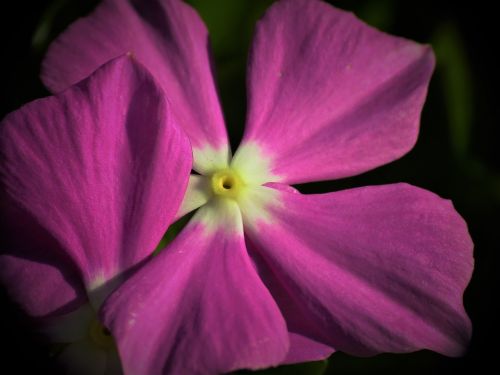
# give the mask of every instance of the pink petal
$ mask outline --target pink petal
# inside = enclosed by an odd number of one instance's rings
[[[361,173],[399,158],[412,148],[417,138],[420,115],[434,63],[434,57],[430,47],[383,33],[363,23],[351,14],[316,0],[282,0],[272,6],[257,26],[249,63],[248,83],[249,111],[244,142],[254,142],[275,156],[273,173],[281,177],[281,182],[296,183],[345,177]]]
[[[261,258],[259,269],[285,317],[291,330],[339,350],[358,355],[369,355],[381,352],[407,352],[426,348],[451,356],[462,354],[471,335],[471,325],[462,305],[462,295],[470,279],[473,266],[472,250],[473,245],[465,223],[450,203],[427,191],[404,184],[361,188],[320,195],[304,195],[282,191],[283,206],[272,213],[274,224],[262,223],[256,231],[248,230],[257,258]]]
[[[54,92],[58,92],[86,77],[98,67],[114,57],[130,52],[151,71],[168,96],[177,119],[188,135],[195,146],[204,147],[207,142],[214,147],[227,145],[226,131],[214,82],[210,53],[208,32],[201,19],[191,7],[179,0],[146,0],[140,1],[106,0],[90,15],[75,22],[51,45],[42,66],[42,79],[48,88]]]
[[[79,270],[88,289],[93,289],[139,262],[153,251],[176,213],[187,185],[191,163],[191,153],[187,138],[173,122],[161,91],[146,71],[129,57],[121,57],[105,65],[88,79],[56,96],[35,101],[8,115],[2,124],[0,143],[3,153],[0,168],[3,183],[9,196],[20,204],[58,243],[67,252]],[[22,256],[30,259],[43,258],[34,246],[32,254]]]
[[[288,336],[284,320],[278,308],[257,274],[247,253],[241,235],[221,231],[209,234],[202,225],[191,222],[174,242],[113,293],[103,305],[103,319],[117,340],[125,372],[133,374],[219,374],[243,368],[256,369],[276,365],[282,361],[288,349]]]
[[[326,345],[299,334],[291,332],[290,335],[290,348],[286,358],[282,363],[285,364],[292,364],[306,362],[323,360],[329,357],[334,351],[334,349]]]
[[[247,238],[246,244],[250,254],[257,267],[259,275],[266,285],[279,305],[281,311],[285,318],[289,332],[290,346],[287,355],[281,364],[289,364],[322,360],[328,358],[335,350],[316,337],[309,333],[316,328],[316,324],[309,313],[304,307],[303,301],[299,301],[291,297],[289,291],[284,286],[267,264],[265,258],[261,256],[257,247],[251,240]],[[286,191],[290,194],[299,194],[296,190],[285,189],[287,185],[276,184],[272,184],[273,188]]]
[[[71,260],[52,236],[34,221],[32,217],[4,197],[1,201],[0,244],[0,280],[13,300],[29,315],[35,317],[46,317],[66,313],[75,309],[84,303],[87,299],[86,294],[77,270]]]

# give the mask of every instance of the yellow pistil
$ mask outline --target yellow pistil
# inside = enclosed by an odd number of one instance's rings
[[[233,169],[228,168],[215,172],[211,177],[211,184],[212,190],[215,195],[219,197],[237,199],[243,188],[244,184],[242,180],[239,176]]]
[[[101,324],[97,319],[93,319],[90,325],[89,334],[93,342],[98,346],[104,349],[110,349],[114,347],[114,341],[112,336],[108,329]]]

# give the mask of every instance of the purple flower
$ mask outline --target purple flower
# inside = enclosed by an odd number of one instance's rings
[[[177,217],[199,207],[187,227],[168,248],[139,267],[103,304],[100,317],[115,337],[125,374],[218,374],[242,368],[251,369],[324,358],[337,350],[359,355],[370,355],[382,352],[406,352],[426,348],[451,356],[460,355],[469,341],[471,326],[462,304],[462,295],[473,269],[472,243],[465,224],[450,202],[424,190],[404,184],[367,187],[320,195],[302,195],[289,185],[351,176],[393,161],[408,152],[416,142],[420,114],[435,61],[430,48],[376,31],[349,14],[316,0],[282,0],[273,5],[257,26],[248,68],[248,112],[245,136],[232,158],[211,71],[207,32],[194,10],[178,0],[151,0],[137,1],[105,0],[93,14],[76,22],[50,47],[43,69],[43,81],[56,93],[85,77],[104,62],[129,51],[151,71],[169,99],[174,118],[186,132],[193,147],[195,174],[190,179],[186,195]],[[152,249],[160,228],[171,222],[171,216],[141,221],[142,237],[132,232],[122,244]],[[145,206],[160,214],[167,197],[151,206],[138,199],[134,208]],[[109,224],[105,210],[95,228],[97,235]],[[149,142],[138,142],[132,150],[151,152]],[[115,226],[129,217],[127,212],[115,211]],[[143,183],[156,194],[157,180]],[[137,136],[156,138],[146,128]],[[20,196],[29,211],[34,201]],[[129,254],[117,245],[113,254]],[[143,126],[151,126],[150,121],[141,118]],[[98,247],[106,255],[108,246]]]
[[[173,121],[162,92],[147,71],[127,56],[110,61],[85,80],[58,95],[35,101],[10,114],[2,121],[0,133],[1,158],[0,169],[4,193],[2,200],[2,229],[6,235],[1,241],[0,277],[12,296],[30,316],[44,320],[44,330],[54,341],[69,344],[61,354],[61,360],[73,365],[71,374],[116,374],[120,368],[113,342],[97,318],[97,312],[106,295],[125,277],[125,272],[138,265],[151,253],[172,221],[185,191],[191,166],[191,152],[188,139]]]

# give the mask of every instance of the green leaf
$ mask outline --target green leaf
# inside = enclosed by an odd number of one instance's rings
[[[34,51],[40,54],[44,53],[51,41],[73,22],[80,17],[84,16],[91,12],[99,2],[99,0],[52,0],[43,13],[32,37],[31,43]]]
[[[395,0],[379,0],[377,1],[369,1],[361,4],[359,11],[356,14],[362,19],[369,24],[382,30],[387,30],[391,28],[394,22],[395,14],[394,16],[395,5]]]
[[[251,37],[254,25],[257,19],[273,1],[267,0],[241,1],[227,0],[187,0],[198,12],[206,24],[210,33],[212,45],[216,58],[226,57],[241,53],[246,51],[248,42]]]
[[[287,365],[269,369],[258,371],[252,371],[244,370],[233,373],[241,375],[245,374],[270,375],[291,375],[289,374],[298,375],[320,375],[324,374],[328,366],[328,360],[321,361],[311,362],[297,364],[293,365]]]
[[[473,94],[472,79],[465,49],[459,32],[456,26],[452,23],[446,23],[439,28],[435,33],[432,44],[435,50],[437,58],[438,77],[440,77],[444,93],[452,147],[456,157],[461,159],[466,156],[469,146],[473,109]]]
[[[193,216],[194,212],[192,212],[184,216],[174,223],[169,227],[157,246],[153,253],[154,256],[160,252],[176,238],[177,236],[188,223],[192,216]]]

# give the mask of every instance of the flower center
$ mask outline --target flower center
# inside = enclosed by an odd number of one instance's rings
[[[101,324],[97,319],[93,319],[90,325],[89,334],[93,342],[100,347],[104,349],[109,349],[114,347],[114,341],[112,336],[108,329]]]
[[[215,195],[220,197],[231,198],[236,198],[244,185],[244,183],[236,172],[230,168],[220,170],[212,174],[211,179],[211,184],[212,190]]]

